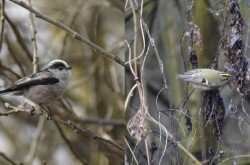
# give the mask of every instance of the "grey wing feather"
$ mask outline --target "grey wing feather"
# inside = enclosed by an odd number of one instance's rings
[[[193,75],[195,74],[192,72],[192,73],[188,71],[188,72],[183,73],[185,74],[177,74],[176,78],[180,79],[184,79],[182,80],[187,81],[200,84],[203,80],[204,78],[205,77],[198,74]]]
[[[177,74],[176,78],[181,79],[191,78],[190,77],[190,75]]]

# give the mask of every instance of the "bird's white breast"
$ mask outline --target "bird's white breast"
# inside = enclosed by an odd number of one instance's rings
[[[24,92],[23,96],[29,100],[39,105],[45,106],[50,104],[60,97],[62,93],[62,91],[58,90],[55,85],[39,85],[32,87],[25,91]]]

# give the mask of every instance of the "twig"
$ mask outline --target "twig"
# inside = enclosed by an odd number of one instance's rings
[[[225,162],[230,161],[232,159],[245,158],[247,158],[249,161],[250,155],[239,155],[237,156],[233,156],[233,158],[230,157],[225,159],[218,164],[222,164],[221,165],[225,164]]]
[[[59,124],[61,124],[69,127],[73,129],[74,131],[75,132],[83,136],[84,137],[89,137],[97,141],[97,142],[101,142],[101,144],[105,144],[107,148],[108,146],[112,146],[110,147],[114,148],[119,151],[123,152],[125,151],[124,147],[123,147],[116,143],[110,140],[106,139],[103,138],[97,135],[89,130],[83,128],[79,126],[78,127],[78,122],[77,124],[69,120],[63,120],[55,116],[46,116],[48,115],[44,113],[40,113],[39,114],[40,110],[34,109],[31,110],[27,108],[24,111],[22,108],[18,107],[16,107],[8,103],[5,103],[6,108],[10,109],[11,110],[16,110],[16,112],[23,111],[23,112],[27,112],[31,113],[31,111],[33,115],[43,115],[47,117],[48,117],[48,121],[49,120],[51,120]],[[12,113],[14,113],[13,111]]]
[[[5,107],[8,109],[10,109],[8,112],[0,113],[0,116],[8,116],[8,115],[22,111],[23,111],[21,108],[15,107],[8,103],[5,103]]]
[[[116,149],[123,152],[125,151],[125,148],[118,144],[110,140],[106,139],[103,138],[99,136],[87,129],[85,129],[79,126],[73,122],[69,120],[66,121],[54,116],[49,116],[49,118],[48,119],[53,121],[59,124],[62,124],[68,126],[74,130],[74,132],[75,132],[85,137],[90,137],[98,142],[102,142],[102,144],[109,144],[107,145],[111,146]]]
[[[28,164],[32,163],[35,157],[38,145],[41,137],[45,122],[46,118],[44,117],[40,117],[38,123],[36,130],[35,136],[33,139],[29,150],[27,162]],[[33,14],[34,13],[30,12],[30,24],[32,37],[31,38],[33,54],[33,73],[36,73],[38,70],[38,57],[37,53],[38,49],[37,50],[36,36],[37,30],[36,30],[34,21]],[[31,0],[28,0],[28,2],[31,9],[32,7]]]
[[[196,163],[194,164],[201,165],[201,162],[191,153],[178,141],[176,139],[171,133],[167,130],[166,129],[161,123],[157,121],[152,117],[148,114],[149,118],[148,119],[152,121],[152,122],[156,124],[158,123],[161,128],[159,129],[164,129],[165,131],[163,132],[167,132],[166,134],[168,137],[169,138],[173,141],[174,145],[175,143],[179,149],[184,153],[192,160]]]
[[[82,0],[78,0],[77,4],[76,5],[72,11],[73,11],[73,12],[69,18],[66,22],[66,26],[71,27],[72,27],[72,26],[78,15],[84,5],[86,1],[82,2]],[[59,57],[62,57],[64,53],[66,46],[66,44],[68,36],[69,33],[66,33],[63,38],[62,41],[62,45],[60,50],[58,51],[59,53],[58,52]]]
[[[114,125],[125,126],[125,124],[124,120],[120,119],[110,119],[106,120],[108,119],[96,118],[88,118],[83,120],[82,119],[82,123],[86,124],[90,124],[105,125]]]
[[[30,14],[30,23],[32,36],[31,39],[32,43],[33,57],[33,73],[36,73],[38,70],[37,64],[38,62],[37,47],[36,38],[37,29],[36,31],[33,15],[31,11]],[[28,1],[30,7],[32,8],[31,0]]]
[[[27,164],[33,163],[32,162],[35,157],[37,149],[38,144],[40,140],[42,132],[44,127],[46,117],[45,119],[45,117],[41,117],[40,119],[39,117],[38,127],[37,125],[35,136],[33,139],[31,144],[30,147],[28,155]]]
[[[10,47],[10,43],[9,39],[7,35],[5,35],[5,39],[8,46],[8,49],[10,54],[13,58],[15,62],[18,66],[19,67],[22,74],[23,77],[25,75],[25,71],[21,63],[18,59],[15,52],[11,46]]]
[[[7,116],[14,113],[20,112],[20,110],[16,109],[14,109],[7,112],[1,113],[0,112],[0,116]]]
[[[87,39],[72,29],[59,22],[56,21],[50,18],[36,10],[32,8],[22,1],[14,0],[8,0],[10,1],[20,6],[21,6],[26,9],[35,14],[35,16],[48,22],[62,29],[67,32],[72,34],[73,38],[74,38],[86,44],[91,47],[94,51],[99,52],[99,54],[103,55],[108,58],[125,67],[126,67],[125,62],[123,61],[118,57],[111,54],[105,50]]]
[[[1,9],[1,28],[0,26],[1,31],[0,32],[1,32],[0,37],[0,53],[2,49],[3,36],[5,35],[3,35],[4,31],[4,25],[5,19],[4,12],[5,4],[5,0],[2,0]]]
[[[31,114],[32,115],[42,115],[47,116],[47,114],[43,113],[44,112],[38,109],[32,109],[24,108],[22,105],[17,107],[14,106],[9,103],[5,103],[5,107],[10,110],[11,111],[9,111],[5,113],[0,113],[3,115],[0,115],[1,116],[7,116],[7,115],[19,112],[26,112]]]
[[[71,151],[79,161],[83,164],[87,164],[87,161],[85,160],[77,153],[72,145],[69,140],[64,133],[62,129],[57,122],[54,121],[54,123],[56,126],[62,138],[66,143],[70,149]]]
[[[125,137],[125,141],[126,145],[128,148],[132,156],[135,161],[136,164],[139,165],[137,158],[135,155],[134,151],[133,151],[128,142],[126,138]]]
[[[16,77],[20,79],[21,77],[21,76],[6,66],[4,66],[0,61],[0,68],[9,72],[16,76]]]
[[[108,144],[113,147],[120,151],[124,152],[125,151],[124,147],[123,147],[118,144],[111,141],[112,140],[105,139],[86,129],[84,129],[78,126],[74,123],[71,121],[67,121],[67,125],[73,129],[74,129],[75,132],[81,135],[86,136],[86,135],[94,139],[99,142],[101,142],[107,144]]]
[[[5,155],[4,153],[0,152],[0,156],[4,158],[6,161],[12,165],[17,165],[17,163],[13,162],[10,158]]]
[[[32,55],[28,48],[25,44],[25,41],[24,41],[22,36],[17,27],[16,26],[8,16],[7,13],[4,12],[5,17],[7,22],[8,22],[14,33],[18,42],[23,50],[24,50],[28,57],[31,62],[32,60]]]
[[[120,119],[111,119],[97,118],[93,117],[82,119],[78,117],[73,113],[66,113],[66,108],[64,113],[56,112],[56,110],[51,110],[51,112],[54,112],[50,115],[57,116],[61,119],[67,121],[65,120],[70,120],[76,123],[81,126],[85,126],[89,124],[101,126],[107,126],[112,125],[119,126],[123,126],[125,125],[124,120]]]

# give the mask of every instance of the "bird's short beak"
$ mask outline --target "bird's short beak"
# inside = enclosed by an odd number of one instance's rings
[[[71,70],[72,68],[70,65],[68,68],[67,66],[67,70]]]

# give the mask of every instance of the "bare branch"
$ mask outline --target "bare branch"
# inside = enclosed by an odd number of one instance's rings
[[[19,78],[20,80],[21,76],[8,67],[4,65],[0,62],[0,68],[9,72],[14,75],[18,78]]]
[[[35,16],[52,24],[62,29],[67,32],[72,34],[72,37],[86,44],[92,48],[95,51],[102,55],[103,55],[108,58],[125,67],[126,67],[125,62],[123,61],[118,57],[112,54],[111,54],[107,51],[90,41],[83,36],[78,33],[72,29],[67,26],[66,26],[63,24],[50,18],[36,10],[32,8],[22,1],[14,0],[8,0],[10,1],[20,6],[21,6],[26,9],[35,14]]]
[[[34,137],[30,146],[29,152],[28,155],[27,163],[29,164],[32,163],[33,159],[34,160],[36,153],[39,141],[40,141],[42,132],[44,127],[45,121],[46,118],[44,117],[40,118],[39,117],[39,121],[36,129],[35,137]]]
[[[74,148],[71,144],[69,140],[64,133],[62,129],[57,122],[54,121],[54,123],[56,126],[62,138],[66,143],[70,149],[71,151],[80,162],[82,162],[82,164],[87,164],[87,161],[82,158],[81,157],[75,150]]]
[[[0,152],[0,156],[2,157],[12,165],[18,165],[16,163],[12,161],[9,157],[7,157],[4,153]]]
[[[33,52],[33,73],[36,73],[38,69],[38,61],[37,48],[36,37],[37,29],[36,31],[33,15],[31,11],[30,14],[30,22],[32,37],[31,39]],[[28,1],[30,7],[32,8],[31,0]]]
[[[24,75],[25,77],[25,71],[21,63],[18,59],[16,55],[16,53],[10,45],[10,43],[9,39],[7,35],[5,35],[5,40],[8,46],[8,49],[10,54],[13,58],[15,62],[18,66],[19,67],[23,77]]]
[[[4,30],[4,25],[5,19],[4,12],[5,4],[5,0],[2,0],[1,7],[1,20],[0,33],[1,31],[0,38],[0,52],[2,48],[3,37],[4,35],[3,36]]]
[[[106,139],[103,138],[97,135],[93,132],[87,129],[81,127],[79,123],[76,123],[69,120],[62,120],[62,119],[55,116],[47,116],[49,115],[44,113],[39,109],[33,109],[31,110],[27,108],[24,109],[19,107],[16,107],[8,103],[5,103],[6,108],[7,108],[14,111],[10,113],[9,114],[21,111],[31,113],[34,115],[42,115],[46,116],[48,120],[51,120],[59,124],[62,124],[67,126],[73,129],[74,131],[75,132],[84,137],[89,137],[97,141],[98,143],[106,146],[106,148],[110,148],[111,147],[117,151],[122,152],[126,151],[125,150],[122,146],[110,140]],[[3,114],[2,116],[4,116]]]
[[[73,129],[74,129],[75,132],[81,135],[86,136],[86,135],[94,139],[99,142],[101,142],[101,144],[107,144],[115,148],[120,151],[124,152],[125,151],[124,147],[123,147],[118,144],[113,142],[113,141],[106,139],[103,138],[90,131],[91,130],[84,129],[78,126],[74,123],[71,121],[67,121],[67,122],[66,126],[67,125]]]
[[[35,157],[38,145],[41,138],[42,132],[43,131],[46,118],[44,117],[40,117],[38,123],[36,130],[35,136],[33,139],[29,150],[27,162],[28,164],[32,163]],[[38,56],[37,52],[38,50],[36,40],[36,34],[37,32],[34,21],[33,14],[34,13],[30,12],[30,24],[32,37],[31,38],[33,54],[33,73],[36,73],[38,70]],[[32,8],[31,0],[28,1],[30,7]]]
[[[82,0],[79,0],[76,5],[73,9],[72,12],[73,10],[73,12],[69,18],[66,22],[66,26],[71,27],[72,27],[73,24],[77,17],[79,13],[83,7],[86,1],[82,2]],[[58,51],[59,53],[58,52],[59,57],[62,57],[65,51],[65,47],[66,47],[67,40],[69,33],[66,33],[63,38],[62,41],[62,45],[60,50]]]
[[[8,22],[14,33],[17,39],[17,40],[21,47],[25,52],[30,60],[31,62],[32,58],[32,55],[28,48],[25,44],[25,42],[20,32],[16,26],[8,16],[7,13],[4,12],[5,17],[7,22]]]
[[[9,111],[2,113],[0,113],[0,116],[8,116],[8,115],[22,111],[25,111],[23,109],[19,108],[13,106],[8,103],[5,103],[6,108],[11,109]],[[26,111],[29,112],[31,111]]]
[[[94,124],[107,126],[105,125],[116,125],[123,126],[125,125],[124,120],[120,119],[110,119],[106,120],[108,119],[96,118],[89,118],[82,120],[82,123],[89,124]]]

